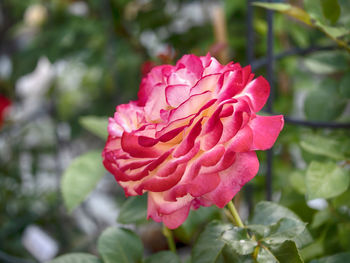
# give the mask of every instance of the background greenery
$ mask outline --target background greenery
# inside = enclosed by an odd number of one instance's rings
[[[0,93],[14,101],[6,122],[0,131],[0,255],[10,263],[13,256],[35,262],[34,257],[23,247],[22,238],[27,226],[38,225],[59,244],[59,254],[76,251],[99,255],[104,262],[114,262],[121,255],[108,253],[109,242],[125,248],[113,239],[125,238],[136,253],[126,255],[129,261],[141,261],[144,256],[166,248],[159,226],[145,221],[145,197],[124,199],[121,190],[110,175],[105,175],[99,155],[106,137],[107,116],[112,116],[116,105],[135,99],[141,78],[150,65],[173,63],[185,53],[205,55],[208,51],[222,61],[228,58],[246,65],[247,40],[246,15],[246,1],[240,0],[235,1],[97,0],[74,1],[70,0],[3,0],[0,4],[0,56],[1,60]],[[261,167],[258,175],[249,185],[254,191],[239,195],[236,201],[244,220],[250,224],[249,230],[259,236],[263,224],[271,234],[277,226],[287,226],[295,235],[277,233],[259,238],[278,243],[271,251],[294,251],[290,262],[345,262],[350,248],[350,133],[349,129],[308,128],[287,123],[274,149],[273,201],[280,203],[260,203],[252,214],[250,202],[254,205],[265,199],[266,153],[259,153]],[[319,122],[349,123],[350,75],[350,3],[346,0],[305,0],[301,1],[280,1],[272,5],[261,2],[254,7],[254,53],[256,58],[263,58],[266,54],[267,31],[266,8],[274,9],[274,45],[276,53],[294,48],[303,49],[316,46],[314,53],[288,56],[276,61],[274,75],[275,96],[274,111],[293,118]],[[241,233],[236,233],[228,223],[210,223],[203,233],[203,228],[213,219],[227,220],[224,212],[212,207],[192,212],[186,223],[174,232],[181,257],[196,262],[212,262],[210,255],[217,255],[215,262],[228,262],[239,255],[253,253],[256,242],[245,248],[232,245]],[[217,20],[226,22],[224,43],[217,33],[219,25],[214,26],[211,11],[215,6],[224,11]],[[162,252],[144,260],[147,262],[162,262],[164,258],[178,262],[178,258],[170,252]],[[100,236],[103,230],[115,222],[131,227],[141,236],[144,246],[135,234],[122,228],[109,228]],[[256,219],[267,217],[263,208],[271,207],[282,214],[267,222]],[[216,247],[211,247],[209,239],[225,232],[230,238],[221,238]],[[266,251],[260,248],[260,262],[272,262]],[[79,254],[89,262],[100,262],[97,257]],[[254,73],[266,76],[266,70],[262,66]],[[105,201],[112,205],[104,210],[98,206]],[[294,240],[301,232],[304,240],[301,244]],[[80,203],[93,191],[86,203]],[[317,47],[329,47],[318,52]],[[334,255],[331,259],[316,259]],[[111,210],[116,212],[104,217]],[[282,262],[287,259],[276,258]]]

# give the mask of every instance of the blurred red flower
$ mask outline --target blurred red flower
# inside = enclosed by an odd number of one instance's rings
[[[0,94],[0,129],[2,125],[5,118],[5,116],[8,110],[12,103],[9,99],[4,96]]]

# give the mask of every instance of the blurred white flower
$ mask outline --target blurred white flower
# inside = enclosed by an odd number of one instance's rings
[[[57,84],[58,88],[62,91],[67,91],[78,90],[82,85],[82,81],[87,69],[86,65],[85,65],[81,62],[77,60],[71,59],[73,60],[61,60],[55,63],[55,67],[57,75]]]
[[[22,243],[25,248],[40,262],[46,262],[51,259],[55,257],[59,250],[58,244],[56,240],[51,237],[41,228],[35,225],[31,225],[26,228],[22,237]]]
[[[321,198],[316,198],[318,199],[315,199],[307,201],[307,205],[311,208],[318,210],[323,210],[328,207],[328,203],[325,199]]]
[[[88,7],[86,3],[82,1],[77,1],[79,2],[74,2],[70,4],[68,8],[68,12],[72,14],[72,15],[81,16],[86,16],[88,13]]]
[[[10,76],[12,72],[12,63],[10,59],[7,55],[1,55],[0,58],[0,79],[8,79]]]
[[[22,107],[17,112],[15,117],[20,118],[28,116],[37,110],[41,107],[44,100],[44,97],[51,85],[56,73],[55,69],[48,59],[45,57],[41,57],[39,60],[35,69],[32,73],[23,76],[17,80],[16,85],[16,92],[18,96],[22,99],[23,103]]]
[[[16,84],[16,92],[21,98],[36,97],[40,97],[48,90],[55,75],[54,69],[51,64],[47,57],[41,57],[39,60],[35,69],[32,73],[26,75],[19,78]]]
[[[24,14],[24,20],[25,24],[31,27],[38,27],[42,25],[46,20],[48,16],[48,14],[47,10],[44,6],[39,4],[34,4],[36,5],[32,5],[27,8]]]
[[[218,5],[216,1],[206,1],[202,3],[193,1],[195,2],[184,3],[179,9],[176,14],[176,18],[170,26],[170,31],[177,33],[182,33],[188,31],[191,27],[196,26],[200,26],[209,21],[213,11]],[[168,1],[166,8],[166,12],[171,15],[178,9],[171,1]]]

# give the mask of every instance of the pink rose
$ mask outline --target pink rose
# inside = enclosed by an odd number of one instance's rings
[[[266,103],[270,90],[268,82],[262,77],[254,78],[250,66],[242,68],[239,64],[222,65],[209,55],[202,57],[187,55],[182,57],[175,66],[167,65],[154,67],[142,81],[137,101],[117,106],[114,118],[110,118],[108,128],[109,136],[103,153],[104,165],[115,177],[124,190],[127,196],[141,195],[148,192],[148,217],[173,229],[181,225],[186,219],[191,208],[196,209],[202,206],[216,205],[221,208],[225,206],[243,186],[257,174],[259,165],[255,150],[265,150],[272,147],[284,124],[283,116],[260,116],[256,114]]]

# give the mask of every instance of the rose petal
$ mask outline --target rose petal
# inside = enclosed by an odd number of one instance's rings
[[[152,91],[149,95],[144,108],[146,120],[148,122],[157,122],[161,120],[160,112],[162,108],[163,109],[166,108],[168,104],[167,103],[165,97],[165,93],[164,88],[165,90],[165,84],[158,84],[154,86],[154,91]]]
[[[270,86],[266,79],[261,76],[260,76],[246,85],[246,86],[241,93],[237,96],[234,98],[237,98],[241,96],[248,96],[252,104],[252,109],[256,112],[260,111],[262,109],[266,102],[268,98],[270,91]]]
[[[155,90],[154,87],[161,87],[165,86],[167,77],[168,77],[173,70],[173,66],[168,65],[164,65],[162,66],[157,66],[153,68],[152,69],[142,80],[138,94],[138,99],[139,97],[138,104],[140,106],[145,106],[146,103],[152,95],[153,93],[157,93],[158,90]]]
[[[214,57],[211,57],[209,53],[204,57],[202,57],[200,58],[202,62],[204,69],[203,75],[205,76],[208,75],[219,72],[221,72],[221,71],[223,67]]]
[[[194,145],[195,141],[195,140],[200,133],[202,128],[201,122],[202,120],[201,118],[192,128],[191,130],[185,139],[181,142],[179,146],[177,146],[175,151],[174,152],[173,156],[175,157],[179,157],[184,155],[189,152]]]
[[[189,195],[187,195],[181,198],[178,198],[175,202],[171,202],[165,201],[163,197],[163,193],[148,192],[148,201],[147,218],[152,218],[156,221],[160,219],[164,223],[164,216],[168,215],[167,220],[168,224],[166,225],[170,228],[176,228],[180,224],[187,218],[189,210],[191,206],[191,203],[194,198]],[[183,207],[186,207],[185,212],[188,208],[188,213],[184,213]],[[176,211],[181,211],[179,212]]]
[[[187,218],[191,207],[191,203],[189,203],[189,204],[185,206],[171,214],[167,215],[163,215],[163,223],[170,229],[175,229],[179,227],[186,219]]]
[[[167,86],[165,90],[166,102],[172,107],[176,108],[186,100],[187,100],[189,96],[189,92],[191,87],[187,85],[181,84],[177,84],[179,85],[171,85]]]
[[[160,156],[163,152],[155,147],[145,147],[140,145],[138,136],[136,136],[131,133],[124,132],[121,139],[121,146],[124,151],[130,154],[131,157],[148,158]]]
[[[182,178],[181,182],[177,183],[179,184],[168,191],[164,196],[165,200],[171,201],[175,201],[179,197],[186,195],[187,193],[191,193],[191,195],[196,197],[213,190],[219,182],[219,177],[217,171],[209,172],[201,172],[201,168],[206,167],[215,166],[221,159],[225,151],[225,147],[218,145],[210,150],[206,152],[198,159],[187,169],[185,174]]]
[[[189,55],[184,55],[176,64],[176,68],[179,69],[185,68],[194,74],[198,79],[201,77],[202,77],[203,70],[203,66],[201,60],[196,56],[191,54]]]
[[[190,91],[190,96],[196,95],[208,91],[215,91],[217,88],[219,79],[221,75],[221,74],[216,73],[218,74],[213,74],[205,76],[198,81],[195,86],[192,87]]]
[[[221,77],[220,82],[222,82],[220,89],[215,92],[218,94],[218,100],[220,101],[228,99],[233,97],[237,94],[241,92],[241,91],[244,87],[242,70],[237,70],[235,71],[228,71],[224,73]]]
[[[223,208],[234,196],[241,188],[244,184],[251,180],[257,173],[259,168],[259,163],[255,152],[247,152],[245,153],[237,153],[236,158],[234,164],[224,171],[219,173],[220,175],[220,183],[218,187],[213,191],[209,193],[204,195],[207,199],[211,200],[214,204],[221,208]]]
[[[253,132],[250,127],[251,126],[246,125],[246,126],[238,131],[235,136],[231,139],[230,144],[228,148],[232,151],[237,152],[246,152],[251,150],[253,142]]]
[[[201,94],[194,95],[192,96],[177,108],[173,110],[172,111],[169,116],[169,122],[173,122],[174,120],[183,118],[195,113],[202,111],[205,107],[207,105],[212,104],[212,96],[211,92],[208,91]]]
[[[249,124],[253,133],[253,141],[252,150],[265,150],[271,148],[275,142],[279,134],[282,129],[284,124],[284,120],[282,115],[275,116],[256,116]]]
[[[146,190],[156,192],[160,192],[168,190],[179,182],[186,168],[186,164],[181,164],[176,166],[172,165],[166,165],[166,168],[162,168],[163,172],[167,174],[167,176],[161,176],[155,175],[145,180],[139,185],[135,191],[141,194],[143,190]]]

